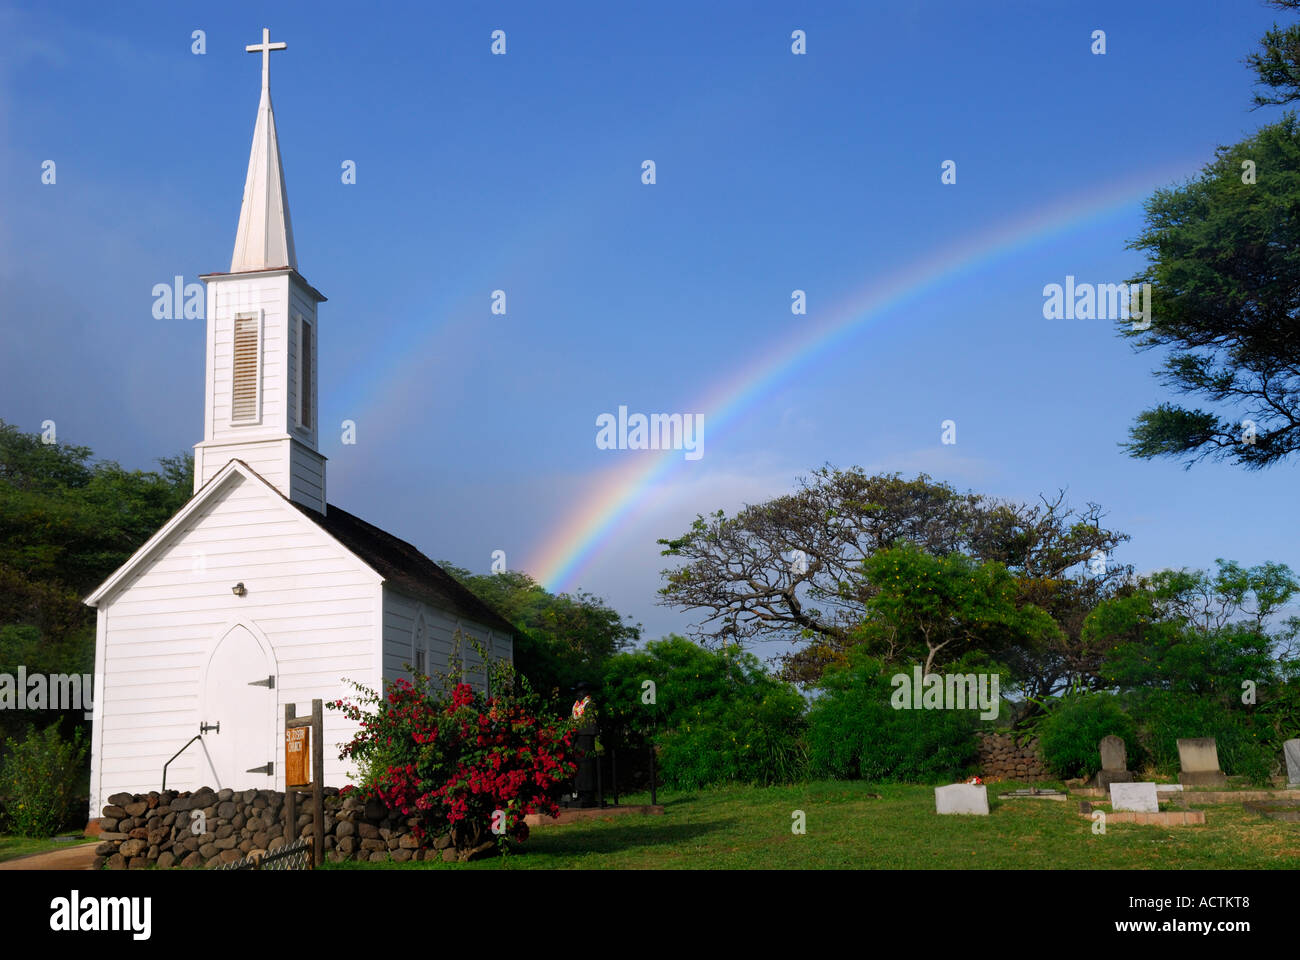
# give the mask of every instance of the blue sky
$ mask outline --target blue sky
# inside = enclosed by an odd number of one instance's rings
[[[654,4],[275,5],[1,4],[0,20],[0,417],[31,431],[53,418],[61,438],[136,468],[202,439],[203,322],[152,318],[152,285],[228,268],[257,102],[261,59],[242,50],[266,26],[290,48],[271,57],[272,87],[301,273],[328,297],[319,328],[322,423],[358,422],[355,447],[322,431],[332,501],[412,541],[431,555],[486,572],[494,549],[525,570],[560,523],[625,459],[650,453],[596,449],[595,418],[605,411],[696,412],[703,396],[826,310],[953,244],[1127,178],[1163,186],[1279,114],[1250,108],[1251,78],[1241,61],[1278,14],[1254,2],[935,3],[896,4]],[[790,490],[799,475],[825,462],[930,474],[960,487],[1023,500],[1064,488],[1073,502],[1097,501],[1132,539],[1117,558],[1140,568],[1279,560],[1300,568],[1294,540],[1294,465],[1251,474],[1232,467],[1131,461],[1118,449],[1134,414],[1162,398],[1151,355],[1135,355],[1105,321],[1044,321],[1041,287],[1065,278],[1118,283],[1136,272],[1141,257],[1124,246],[1142,224],[1137,201],[957,278],[860,325],[853,337],[777,382],[716,436],[705,422],[705,455],[654,486],[572,584],[599,593],[657,637],[690,617],[655,605],[659,538],[680,534],[697,511],[735,508]],[[790,291],[808,290],[809,317],[790,315]],[[958,444],[940,445],[940,421],[957,420]],[[808,55],[790,54],[793,29],[807,31]],[[506,30],[507,55],[489,54],[492,30]],[[1107,55],[1089,53],[1092,30],[1107,31]],[[507,290],[507,316],[491,315],[490,294]],[[939,183],[943,160],[958,162],[957,185]],[[192,30],[206,31],[206,55],[191,54]],[[57,162],[57,185],[40,183],[45,159]],[[656,161],[657,184],[640,183],[644,159]],[[343,161],[356,161],[357,184],[341,184]]]

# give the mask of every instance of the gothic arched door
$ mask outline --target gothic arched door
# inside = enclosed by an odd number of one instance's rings
[[[272,789],[276,783],[273,769],[276,701],[274,666],[267,652],[247,627],[238,624],[226,632],[213,652],[204,675],[201,722],[208,728],[202,738],[215,783],[207,784],[216,789]]]

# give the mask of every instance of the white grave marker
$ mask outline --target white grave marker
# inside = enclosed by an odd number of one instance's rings
[[[986,787],[982,785],[962,784],[952,784],[935,788],[936,813],[941,814],[958,814],[989,815],[989,810]]]
[[[1125,811],[1159,813],[1159,807],[1156,786],[1153,782],[1139,782],[1135,783],[1111,783],[1110,788],[1112,812]]]

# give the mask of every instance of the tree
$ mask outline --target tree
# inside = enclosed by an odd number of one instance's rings
[[[1104,602],[1089,617],[1084,633],[1090,643],[1105,651],[1101,674],[1106,683],[1124,690],[1155,689],[1201,696],[1212,696],[1228,705],[1240,701],[1243,680],[1251,680],[1264,689],[1284,678],[1294,657],[1294,641],[1300,630],[1300,618],[1292,617],[1276,623],[1276,615],[1300,589],[1300,583],[1286,564],[1268,563],[1248,568],[1220,559],[1214,574],[1203,571],[1165,570],[1140,579],[1132,594]]]
[[[993,562],[980,563],[957,552],[942,558],[926,553],[909,543],[877,552],[864,563],[865,576],[876,592],[866,603],[866,614],[860,629],[866,649],[890,664],[923,662],[923,674],[930,674],[939,664],[953,662],[974,651],[996,658],[1012,647],[1036,647],[1060,632],[1050,616],[1033,604],[1018,604],[1015,580],[1001,564]]]
[[[193,460],[189,454],[159,460],[161,471],[127,471],[113,461],[91,462],[92,452],[88,447],[63,444],[44,444],[39,434],[27,434],[0,420],[0,567],[16,572],[29,584],[59,584],[79,594],[87,593],[116,569],[188,500],[192,492]],[[0,611],[0,623],[8,613]]]
[[[44,443],[41,436],[0,421],[0,673],[15,673],[19,665],[49,673],[89,673],[93,668],[95,613],[80,600],[124,562],[188,500],[192,492],[193,460],[189,454],[159,460],[159,471],[127,471],[112,461],[94,462],[90,447]],[[0,717],[0,732],[18,730],[22,715]]]
[[[1054,688],[1091,664],[1076,657],[1079,628],[1097,599],[1115,590],[1127,576],[1126,568],[1106,564],[1101,574],[1086,573],[1088,561],[1109,555],[1128,536],[1101,527],[1102,510],[1094,503],[1077,512],[1064,503],[1064,493],[1030,506],[957,491],[924,475],[908,481],[895,474],[869,476],[859,468],[842,470],[827,466],[802,479],[798,491],[741,509],[733,518],[721,512],[698,517],[682,537],[661,541],[664,555],[685,559],[685,565],[665,571],[660,603],[705,614],[690,635],[699,642],[721,644],[768,640],[789,643],[795,650],[782,658],[784,677],[802,683],[815,683],[828,663],[842,662],[878,588],[864,574],[863,563],[879,551],[907,542],[938,558],[960,553],[979,561],[1001,563],[1015,580],[1019,604],[1033,604],[1060,622],[1063,633],[1035,652],[1023,651],[1017,670],[1038,690]]]
[[[518,628],[514,662],[520,673],[528,678],[535,689],[553,699],[566,697],[580,680],[597,684],[610,657],[640,639],[640,626],[624,622],[625,618],[598,597],[580,590],[577,594],[552,594],[526,574],[515,570],[496,574],[476,574],[444,561],[438,564]]]
[[[1170,350],[1158,377],[1175,392],[1198,397],[1209,409],[1164,402],[1138,414],[1124,449],[1134,458],[1181,457],[1188,465],[1209,457],[1257,470],[1283,460],[1300,448],[1300,339],[1295,312],[1300,302],[1300,227],[1292,213],[1300,197],[1300,146],[1294,114],[1232,147],[1220,147],[1200,176],[1179,187],[1157,191],[1146,203],[1146,230],[1127,246],[1146,251],[1150,264],[1137,280],[1152,284],[1154,304],[1149,329],[1120,328],[1139,350],[1163,347]],[[1256,107],[1300,101],[1300,23],[1282,29],[1275,24],[1261,40],[1260,50],[1245,59],[1264,91],[1253,95]],[[1300,10],[1300,0],[1267,0],[1275,9]]]
[[[800,780],[804,774],[803,721],[805,702],[796,689],[769,674],[758,659],[732,645],[720,651],[707,650],[681,636],[671,635],[635,650],[619,654],[608,661],[598,704],[602,739],[615,744],[624,732],[631,757],[639,756],[641,746],[651,739],[658,750],[660,776],[665,782],[692,789],[719,782],[732,781],[765,785]]]
[[[1277,91],[1272,94],[1258,93],[1253,97],[1257,106],[1285,104],[1300,99],[1300,24],[1281,29],[1275,24],[1261,40],[1261,52],[1250,54],[1245,61],[1257,74],[1257,83]],[[1300,0],[1267,0],[1270,6],[1280,9],[1300,10]]]
[[[1300,629],[1300,618],[1278,616],[1300,587],[1293,573],[1284,564],[1268,563],[1248,568],[1219,559],[1217,571],[1165,570],[1140,579],[1128,595],[1102,602],[1088,619],[1085,630],[1087,641],[1105,653],[1100,675],[1108,688],[1119,691],[1125,706],[1140,726],[1142,747],[1159,770],[1175,769],[1179,737],[1214,736],[1225,772],[1242,774],[1262,784],[1274,770],[1284,741],[1293,736],[1300,713],[1300,663],[1294,657],[1294,641]]]
[[[1199,177],[1178,188],[1158,190],[1146,203],[1146,230],[1128,246],[1146,251],[1149,265],[1134,281],[1153,284],[1153,309],[1147,330],[1123,323],[1119,329],[1140,351],[1161,347],[1170,351],[1158,376],[1169,388],[1212,404],[1214,409],[1186,408],[1167,401],[1139,414],[1125,446],[1131,457],[1183,457],[1189,464],[1208,457],[1256,469],[1278,462],[1300,448],[1300,329],[1296,312],[1300,305],[1300,222],[1293,213],[1300,200],[1300,129],[1293,114],[1234,147],[1221,147]]]

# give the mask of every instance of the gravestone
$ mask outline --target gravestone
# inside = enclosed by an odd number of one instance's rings
[[[989,810],[986,787],[982,785],[962,784],[952,784],[935,788],[936,813],[941,814],[960,814],[989,815]]]
[[[1116,782],[1110,785],[1112,812],[1125,811],[1159,813],[1159,807],[1155,784],[1151,782],[1123,783]]]
[[[1177,739],[1180,763],[1179,783],[1186,786],[1226,786],[1227,780],[1219,766],[1216,741],[1212,737]]]
[[[1300,739],[1290,739],[1283,744],[1287,773],[1288,787],[1293,788],[1300,788]]]
[[[1107,791],[1111,783],[1119,782],[1124,783],[1132,782],[1133,774],[1126,769],[1126,749],[1124,739],[1114,735],[1109,735],[1099,740],[1098,747],[1101,758],[1101,768],[1094,777],[1092,785]]]

